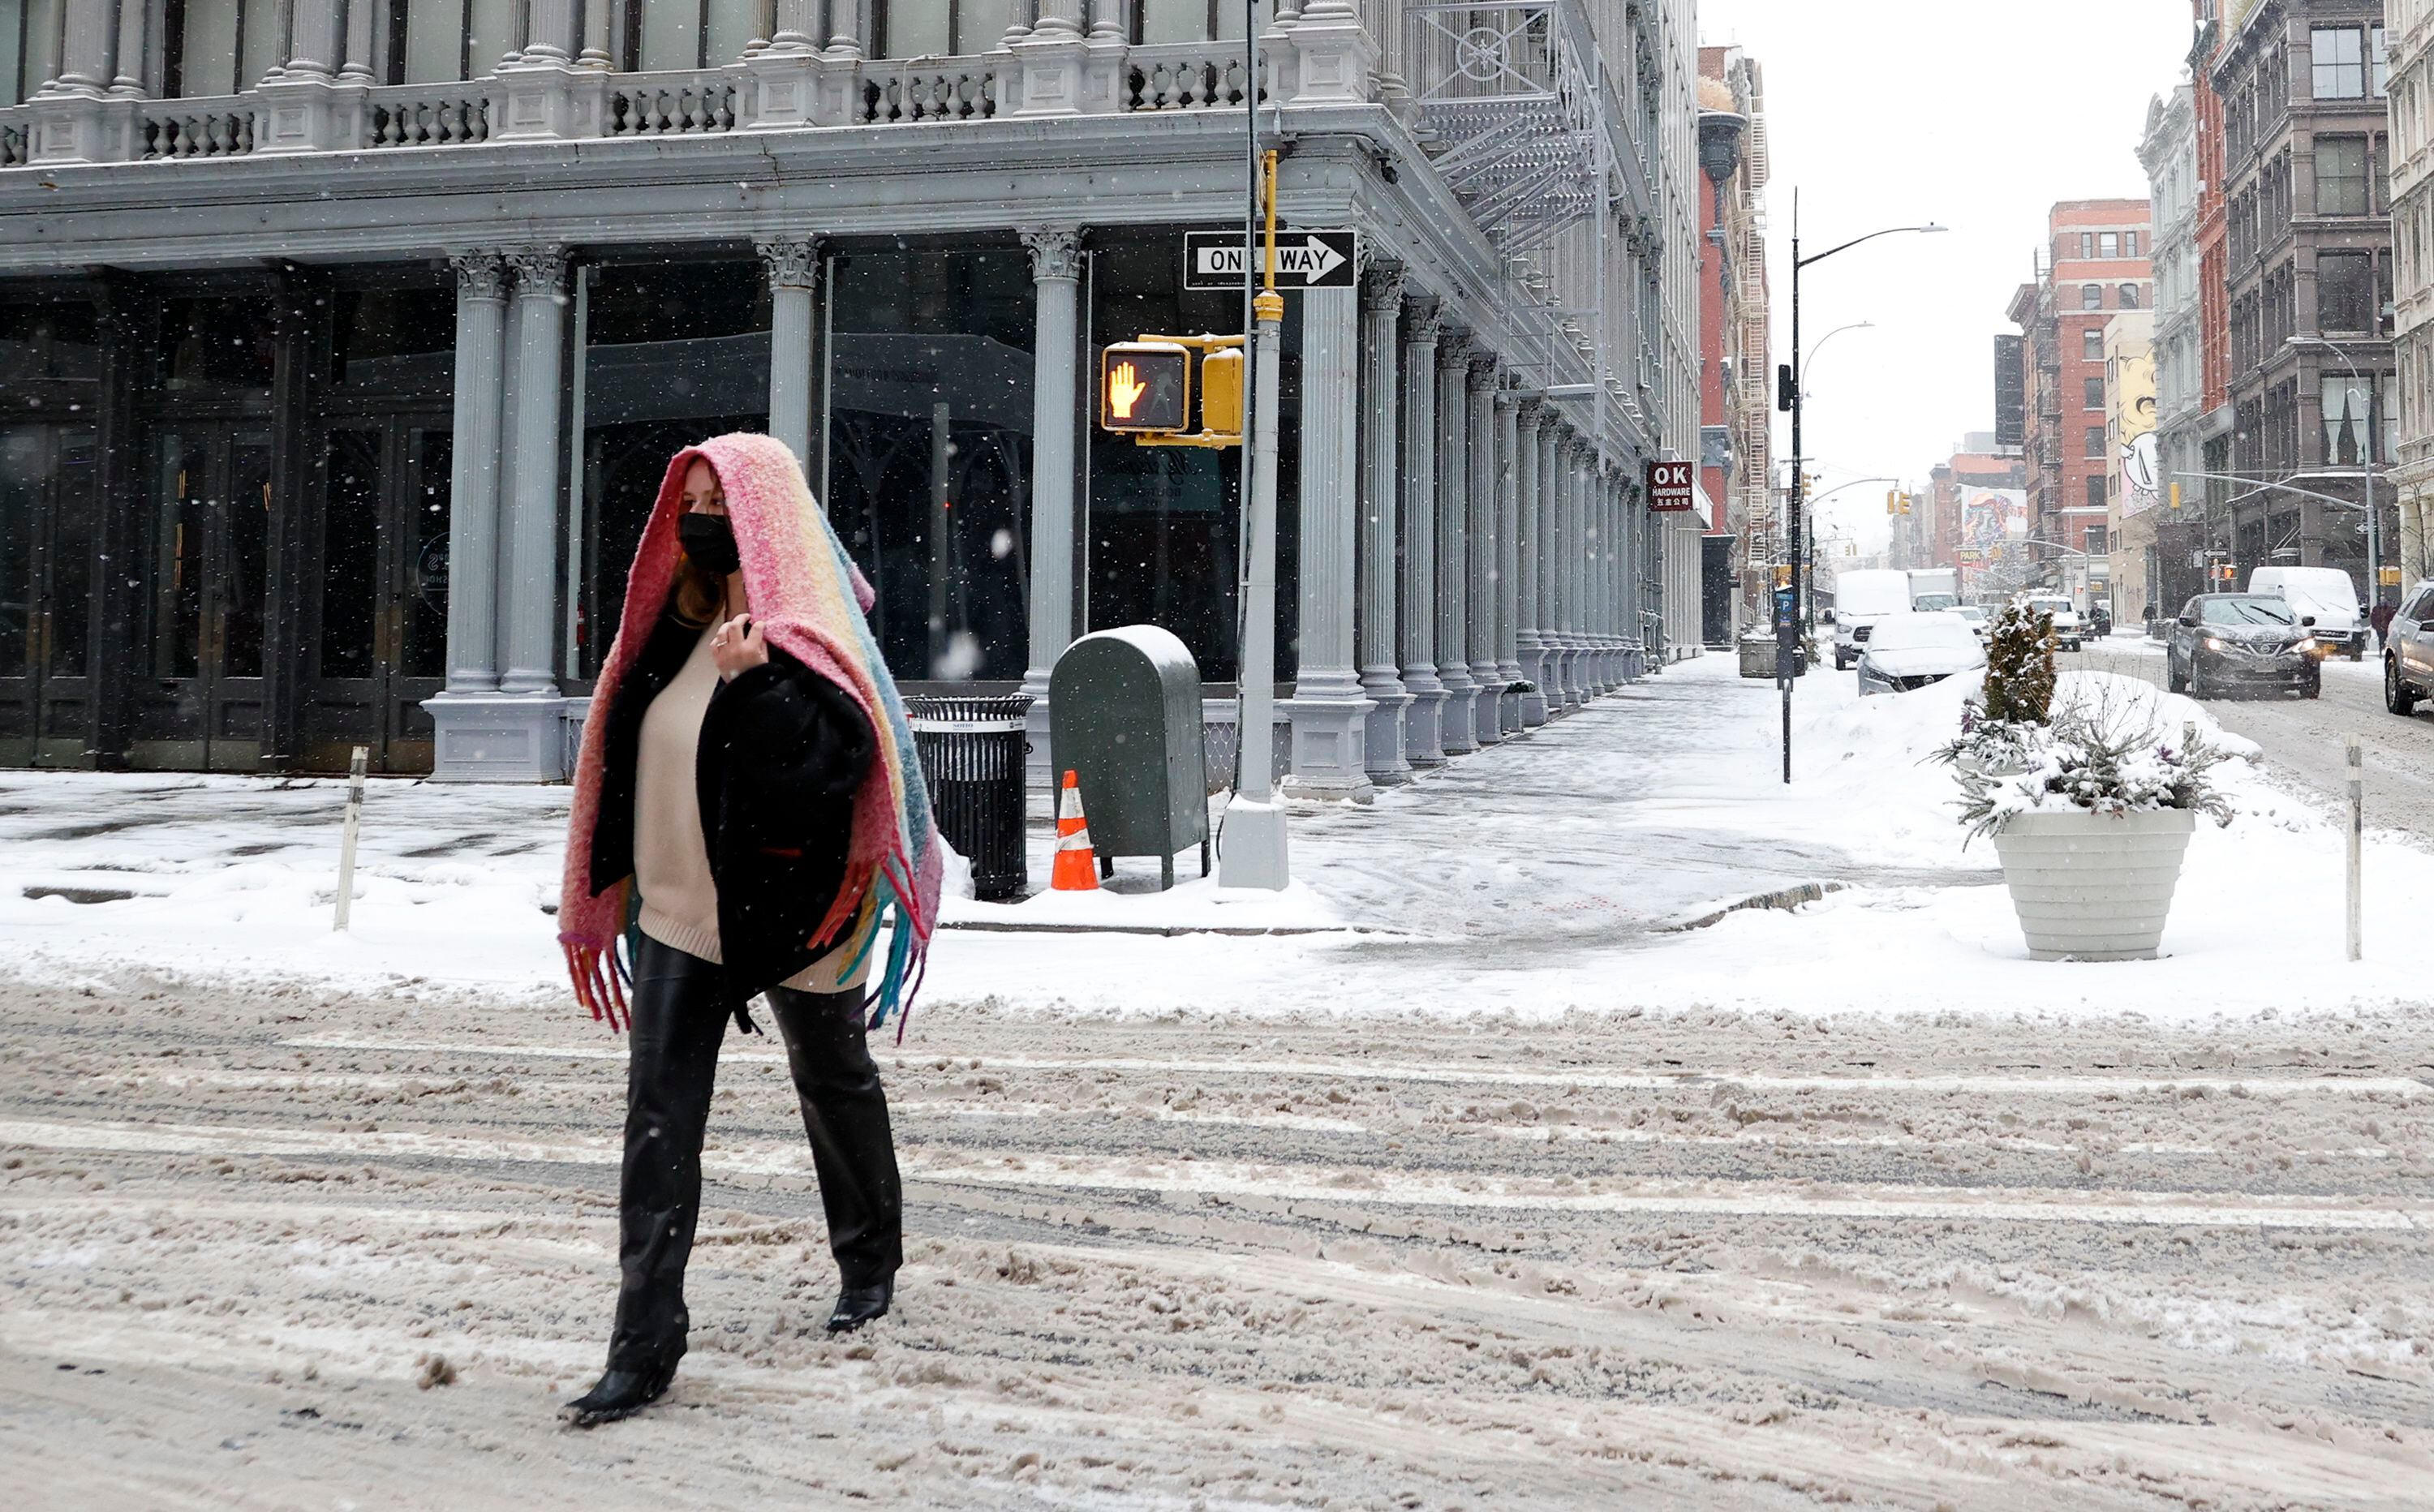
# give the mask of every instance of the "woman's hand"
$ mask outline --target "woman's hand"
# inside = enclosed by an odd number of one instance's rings
[[[739,616],[718,626],[711,638],[713,659],[723,680],[730,680],[751,668],[766,664],[769,658],[763,632],[746,616]]]

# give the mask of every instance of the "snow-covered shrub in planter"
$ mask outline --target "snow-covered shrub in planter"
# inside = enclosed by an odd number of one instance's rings
[[[1975,707],[1962,736],[1937,754],[1954,766],[1962,792],[1960,816],[1971,838],[1992,836],[2031,955],[2037,960],[2127,960],[2154,958],[2195,820],[2201,813],[2227,825],[2232,814],[2210,773],[2228,753],[2203,739],[2192,723],[2169,739],[2138,704],[2100,694],[2062,701],[2045,722],[1988,719]]]

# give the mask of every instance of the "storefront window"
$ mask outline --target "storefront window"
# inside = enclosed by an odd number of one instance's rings
[[[455,336],[454,301],[435,289],[343,290],[334,295],[329,380],[333,386],[351,391],[376,390],[386,396],[421,395],[445,399],[453,393]]]
[[[201,297],[170,299],[164,307],[156,373],[158,386],[171,393],[229,398],[250,397],[267,399],[276,361],[277,332],[272,301],[256,297]]]
[[[1224,682],[1236,676],[1240,450],[1148,447],[1093,429],[1090,433],[1088,629],[1150,622],[1172,631],[1191,649],[1205,680]],[[1184,290],[1181,233],[1172,231],[1133,236],[1106,232],[1093,239],[1091,331],[1092,348],[1144,334],[1233,332],[1242,329],[1240,292]],[[1298,304],[1289,300],[1283,352],[1278,458],[1277,661],[1279,678],[1292,674],[1297,621]]]
[[[80,294],[38,302],[0,305],[0,382],[51,380],[94,380],[100,375],[96,311]]]
[[[1021,676],[1027,654],[1029,488],[1032,466],[1034,287],[1025,252],[1007,246],[845,252],[831,263],[826,484],[830,518],[879,595],[873,624],[892,671],[904,680],[1013,680]]]
[[[580,354],[573,386],[574,421],[583,436],[578,564],[581,581],[569,637],[570,676],[595,676],[622,612],[626,573],[671,457],[685,447],[718,433],[766,427],[770,358],[768,293],[759,261],[611,263],[581,268],[575,285],[575,324]]]

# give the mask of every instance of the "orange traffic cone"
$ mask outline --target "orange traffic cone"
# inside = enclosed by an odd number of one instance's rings
[[[1063,775],[1057,822],[1058,841],[1052,871],[1052,891],[1093,891],[1099,888],[1097,866],[1079,793],[1076,772],[1068,769]]]

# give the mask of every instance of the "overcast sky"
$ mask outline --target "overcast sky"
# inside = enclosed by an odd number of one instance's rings
[[[1810,369],[1804,442],[1825,486],[1883,473],[1920,484],[1967,431],[1992,430],[1992,345],[2014,289],[2027,279],[2053,201],[2147,195],[2135,149],[2151,99],[2177,83],[2192,34],[2189,0],[2046,0],[2033,6],[1989,6],[1943,0],[1697,0],[1701,43],[1741,45],[1762,65],[1773,175],[1768,195],[1775,362],[1790,359],[1790,245],[1794,187],[1800,190],[1803,249],[1811,254],[1884,226],[1936,222],[1953,229],[1947,235],[1883,237],[1810,267],[1803,281],[1804,345],[1850,321],[1874,325],[1834,336]],[[1823,505],[1819,526],[1852,530],[1864,552],[1883,543],[1886,484],[1852,488]],[[1788,433],[1778,425],[1778,455],[1788,455]]]

